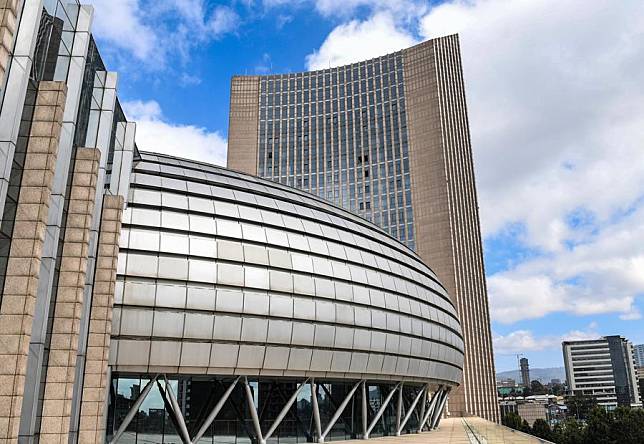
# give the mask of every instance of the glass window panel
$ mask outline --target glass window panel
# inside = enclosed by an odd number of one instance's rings
[[[164,311],[155,311],[154,318],[153,335],[155,336],[179,338],[183,336],[184,318],[184,313]]]

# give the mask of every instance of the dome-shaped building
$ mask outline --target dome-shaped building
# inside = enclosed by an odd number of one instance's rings
[[[369,222],[313,195],[262,179],[202,163],[144,152],[134,166],[127,207],[123,219],[114,306],[110,363],[112,383],[108,419],[108,439],[117,442],[161,438],[163,442],[266,441],[319,441],[413,432],[436,425],[449,390],[460,383],[463,363],[463,341],[455,308],[435,275],[411,250]]]

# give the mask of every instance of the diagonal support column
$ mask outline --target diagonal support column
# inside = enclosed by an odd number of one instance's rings
[[[398,396],[396,414],[396,429],[394,430],[399,430],[402,419],[403,400],[403,396],[404,382],[401,382],[399,386],[398,392]]]
[[[368,434],[368,417],[367,394],[367,390],[366,381],[363,381],[361,389],[362,394],[361,399],[362,401],[361,412],[362,430],[364,439],[368,439],[366,437]]]
[[[230,385],[224,393],[211,412],[205,420],[203,424],[199,430],[192,439],[192,443],[197,443],[200,439],[205,433],[212,423],[222,408],[236,386],[238,382],[241,377],[237,377]]]
[[[383,414],[387,407],[393,396],[398,390],[402,383],[398,383],[389,393],[385,399],[383,403],[368,427],[365,434],[364,439],[369,439],[369,436],[376,424]]]
[[[418,429],[418,433],[422,432],[423,429],[428,420],[432,416],[438,400],[442,392],[440,387],[432,396],[429,406],[419,425]]]
[[[436,428],[438,425],[440,421],[443,411],[446,402],[448,398],[449,390],[445,389],[443,393],[437,408],[434,413],[432,420],[431,427],[432,430]]]
[[[111,444],[117,443],[120,438],[123,434],[138,411],[141,405],[149,393],[152,387],[156,382],[158,378],[158,375],[151,379],[150,379],[126,415],[118,430],[114,435],[110,443]]]
[[[307,379],[301,384],[289,399],[273,423],[271,427],[264,437],[263,436],[264,441],[268,440],[273,434],[284,418],[288,411],[296,400],[298,395],[301,391],[303,387],[307,384],[309,380]]]
[[[323,442],[319,440],[321,439],[322,433],[320,415],[317,394],[317,385],[314,378],[312,378],[310,383],[311,387],[311,400],[313,413],[313,417],[315,426],[315,430],[317,442]]]
[[[352,398],[359,386],[366,381],[362,380],[356,383],[352,389],[347,395],[343,401],[337,409],[324,431],[321,435],[318,442],[324,442],[324,440],[327,435],[331,430],[345,409],[347,405]]]
[[[257,436],[258,444],[265,444],[265,441],[263,437],[259,420],[256,408],[254,401],[253,396],[247,377],[244,377],[244,384],[248,407],[250,411],[253,424],[256,435]]]
[[[425,393],[426,387],[423,387],[419,392],[410,406],[403,420],[398,428],[396,432],[396,436],[400,436],[401,433],[414,411],[417,404],[421,398]]]
[[[177,423],[183,440],[185,444],[191,444],[190,438],[187,429],[184,418],[179,405],[173,391],[171,386],[168,381],[166,376],[164,374],[165,389],[170,401],[172,408],[172,412]]]

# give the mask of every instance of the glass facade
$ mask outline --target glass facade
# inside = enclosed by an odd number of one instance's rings
[[[154,386],[117,442],[122,443],[183,443],[174,421],[171,405],[164,399],[165,381]],[[190,436],[194,435],[216,403],[224,394],[226,388],[235,378],[199,376],[178,376],[168,380],[170,387],[175,394]],[[243,386],[236,386],[223,409],[197,443],[251,444],[258,441],[253,426],[252,417],[246,401]],[[296,402],[292,405],[272,436],[267,442],[275,444],[315,442],[310,386],[305,384],[297,395]],[[300,386],[300,382],[281,379],[262,378],[250,381],[255,407],[260,415],[260,423],[263,430],[269,430],[287,401]],[[127,375],[114,375],[111,382],[107,441],[111,440],[144,387],[149,381],[149,376]],[[320,381],[317,386],[317,399],[322,424],[329,424],[338,406],[353,387],[353,383],[337,381]],[[362,405],[360,397],[354,397],[326,437],[327,442],[360,438],[362,431]],[[375,383],[367,386],[367,418],[371,422],[392,390],[396,388],[395,384]],[[396,434],[396,404],[390,402],[370,433],[372,437],[391,436]],[[403,391],[403,398],[410,402],[416,397],[421,386],[408,385]],[[403,429],[402,434],[415,433],[418,426],[418,417],[412,416]]]
[[[281,183],[308,191],[362,216],[378,225],[410,247],[415,250],[405,95],[403,84],[403,60],[402,51],[368,61],[331,69],[303,73],[265,76],[260,77],[258,146],[258,175]]]

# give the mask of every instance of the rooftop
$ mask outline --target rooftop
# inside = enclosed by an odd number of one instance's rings
[[[477,417],[468,417],[466,418],[450,418],[442,419],[438,428],[434,431],[415,434],[403,435],[399,437],[392,436],[379,438],[373,438],[369,440],[358,440],[346,441],[352,444],[468,444],[545,444],[550,442]]]

